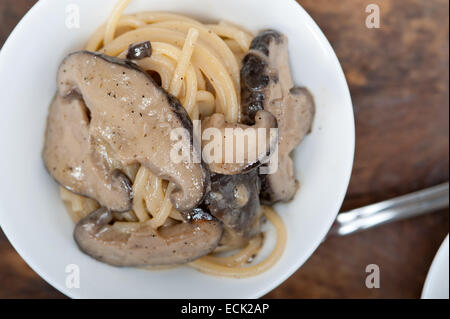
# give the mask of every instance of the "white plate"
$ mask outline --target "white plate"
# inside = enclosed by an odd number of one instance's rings
[[[295,154],[297,174],[302,186],[294,200],[288,204],[278,205],[277,209],[287,226],[288,238],[286,250],[279,263],[264,274],[252,278],[234,279],[209,276],[186,267],[157,271],[115,268],[96,261],[79,251],[72,238],[73,225],[58,196],[57,185],[45,171],[41,158],[43,135],[48,106],[56,89],[55,77],[58,65],[66,54],[81,47],[96,28],[106,20],[114,2],[110,0],[41,0],[25,16],[4,45],[0,57],[0,97],[1,105],[0,128],[0,147],[2,154],[0,158],[0,223],[5,233],[17,251],[38,274],[56,288],[70,297],[143,298],[253,298],[262,296],[280,284],[302,265],[318,246],[334,220],[346,192],[351,172],[354,150],[354,123],[351,100],[344,75],[333,50],[320,30],[307,13],[293,0],[278,1],[266,0],[134,0],[126,12],[135,12],[145,10],[172,11],[210,20],[225,19],[255,31],[265,28],[275,28],[288,35],[291,63],[296,84],[307,86],[315,96],[317,111],[313,130]],[[67,5],[74,3],[80,8],[80,29],[68,29],[65,25]],[[65,267],[69,264],[76,264],[80,270],[80,288],[67,288]],[[262,257],[274,244],[274,234],[269,234]]]
[[[428,273],[424,286],[422,293],[422,299],[449,299],[449,234],[447,236],[441,245],[433,261]]]

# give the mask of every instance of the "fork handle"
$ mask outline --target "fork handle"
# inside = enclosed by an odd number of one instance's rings
[[[337,217],[327,236],[331,236],[336,235],[341,236],[350,234],[380,225],[391,222],[416,216],[427,213],[433,212],[449,206],[449,183],[447,182],[442,184],[412,193],[384,201],[341,213]]]

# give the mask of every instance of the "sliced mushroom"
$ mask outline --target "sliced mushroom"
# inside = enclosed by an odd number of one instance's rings
[[[73,192],[96,199],[102,205],[106,205],[116,211],[126,211],[131,209],[131,187],[128,178],[117,169],[113,169],[96,160],[90,148],[89,127],[89,120],[86,106],[81,100],[74,98],[64,98],[56,96],[50,106],[47,124],[43,154],[44,163],[52,177],[62,185]]]
[[[130,60],[137,60],[142,59],[148,57],[150,57],[152,53],[152,49],[151,42],[149,41],[145,41],[143,42],[135,43],[130,45],[127,52],[126,58]]]
[[[242,124],[225,122],[224,114],[216,113],[202,121],[202,129],[205,134],[208,129],[217,129],[218,136],[211,135],[209,141],[207,135],[202,139],[203,155],[204,161],[209,164],[209,167],[212,172],[219,174],[231,175],[244,173],[259,166],[267,160],[275,150],[278,139],[278,130],[270,130],[277,128],[277,122],[275,117],[267,111],[262,110],[256,113],[254,126],[249,126]],[[215,151],[221,149],[220,154],[216,157]],[[231,141],[231,147],[227,147],[227,141]],[[211,143],[211,149],[204,148]],[[213,145],[217,145],[216,149]]]
[[[193,125],[187,113],[178,100],[158,86],[147,73],[143,71],[132,62],[86,51],[81,51],[69,55],[62,63],[58,72],[58,84],[59,94],[64,97],[74,94],[81,95],[90,112],[91,120],[89,130],[91,139],[98,140],[107,145],[113,155],[123,166],[138,163],[148,168],[158,177],[169,180],[177,186],[171,195],[171,200],[177,210],[188,211],[195,207],[202,199],[208,182],[208,171],[201,165],[199,151],[193,145]],[[170,153],[180,149],[186,151],[186,158],[172,158]],[[179,140],[172,140],[170,134],[176,130]]]
[[[288,201],[294,196],[297,189],[297,183],[295,179],[293,164],[290,154],[295,147],[300,143],[306,134],[310,131],[315,111],[314,101],[308,90],[304,88],[294,88],[293,82],[290,71],[286,37],[275,30],[266,30],[258,34],[253,40],[248,54],[244,57],[241,71],[242,97],[242,118],[244,123],[252,125],[255,121],[255,116],[257,112],[263,109],[273,114],[277,119],[279,130],[278,153],[278,169],[275,173],[268,175],[262,175],[262,189],[261,198],[264,203],[269,204],[279,201]]]
[[[146,223],[139,224],[137,228],[130,231],[125,231],[112,225],[113,215],[107,208],[100,208],[81,220],[76,226],[74,232],[75,241],[83,252],[100,261],[117,266],[143,266],[184,264],[209,253],[216,248],[222,236],[223,228],[220,222],[214,219],[208,214],[203,214],[201,219],[193,219],[188,223],[178,223],[162,227],[156,230]]]
[[[247,173],[235,175],[227,175],[215,174],[211,176],[211,191],[206,195],[204,203],[208,208],[212,215],[217,218],[224,224],[225,230],[221,244],[229,246],[238,247],[260,232],[261,211],[259,198],[260,188],[260,182],[256,168]]]

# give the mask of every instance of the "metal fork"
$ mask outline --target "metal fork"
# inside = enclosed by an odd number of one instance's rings
[[[427,213],[433,212],[449,206],[449,183],[448,182],[422,190],[398,197],[345,212],[338,214],[335,222],[326,236],[342,236],[350,234],[380,225],[391,222],[416,216]]]

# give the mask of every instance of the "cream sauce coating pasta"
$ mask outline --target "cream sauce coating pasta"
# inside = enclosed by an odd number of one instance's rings
[[[119,0],[114,8],[107,22],[96,30],[86,44],[85,49],[91,51],[97,51],[107,55],[125,58],[128,47],[132,44],[143,41],[150,41],[152,46],[152,56],[134,61],[138,66],[148,72],[155,72],[159,75],[162,87],[181,101],[193,121],[217,113],[223,113],[228,122],[237,123],[240,119],[240,70],[242,56],[248,51],[253,35],[247,31],[223,21],[216,24],[204,24],[191,18],[176,14],[160,12],[142,12],[135,14],[122,14],[131,0]],[[148,168],[131,165],[122,169],[132,183],[133,199],[132,210],[122,215],[122,219],[113,226],[132,231],[138,223],[147,223],[156,229],[171,220],[183,221],[181,214],[174,209],[170,201],[170,195],[174,185],[158,178]],[[258,236],[250,240],[248,245],[235,254],[228,257],[206,256],[188,264],[198,270],[211,274],[223,276],[244,277],[258,274],[268,269],[279,259],[285,246],[286,232],[282,221],[271,208],[262,207],[264,214],[277,230],[277,244],[270,256],[258,265],[245,266],[248,261],[257,254],[263,243],[263,236]],[[95,201],[61,188],[61,196],[73,220],[77,222],[99,207]]]

